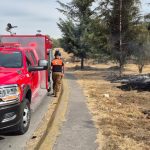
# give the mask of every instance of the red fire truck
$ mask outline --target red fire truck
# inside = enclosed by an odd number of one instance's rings
[[[52,42],[48,36],[40,35],[4,35],[0,37],[0,131],[7,129],[9,132],[9,129],[16,131],[21,134],[24,134],[28,130],[30,122],[31,115],[30,104],[31,104],[35,94],[39,92],[40,89],[46,89],[49,93],[50,89],[50,81],[48,73],[49,71],[48,69],[49,67],[51,55]]]

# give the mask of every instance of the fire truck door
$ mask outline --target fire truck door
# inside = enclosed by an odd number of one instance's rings
[[[31,84],[32,88],[32,92],[35,93],[38,87],[39,83],[39,74],[38,76],[39,72],[37,71],[32,71],[31,73],[30,71]],[[36,66],[37,64],[36,65],[37,62],[33,60],[34,58],[33,59],[34,55],[33,53],[33,56],[31,55],[32,51],[28,51],[27,53],[26,51],[26,56],[30,62],[32,66]]]

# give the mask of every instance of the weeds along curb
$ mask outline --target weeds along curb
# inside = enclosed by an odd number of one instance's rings
[[[44,117],[39,125],[39,129],[38,127],[37,129],[33,134],[33,136],[27,143],[26,149],[29,150],[39,150],[44,141],[53,125],[58,109],[60,104],[63,99],[63,95],[65,95],[64,89],[65,87],[66,84],[67,86],[66,80],[68,79],[64,79],[62,83],[61,90],[59,95],[57,99],[52,98],[52,104],[50,104],[50,113],[49,110],[46,113]],[[43,125],[45,121],[47,122],[45,123],[47,124]],[[48,115],[49,116],[49,120],[48,117],[45,117]],[[34,138],[35,136],[35,140]]]
[[[54,120],[51,126],[48,131],[46,136],[42,144],[39,149],[40,150],[49,150],[53,149],[54,146],[57,142],[57,138],[61,133],[61,128],[63,124],[64,121],[66,121],[66,115],[69,99],[69,94],[70,92],[69,87],[67,83],[67,82],[66,78],[63,83],[63,90],[60,101],[59,100],[59,104],[55,113],[56,113],[55,116]]]
[[[56,115],[58,107],[59,107],[60,102],[62,99],[61,100],[64,90],[64,81],[63,81],[60,94],[59,95],[57,105],[56,105],[54,110],[47,125],[47,127],[43,135],[42,136],[34,149],[37,150],[39,150],[40,147],[44,141],[46,136],[47,136],[48,133],[50,128],[51,128],[52,125]]]

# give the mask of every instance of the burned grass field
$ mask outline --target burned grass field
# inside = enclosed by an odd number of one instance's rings
[[[83,71],[75,71],[74,73],[78,79],[78,81],[83,88],[85,95],[87,98],[87,104],[89,109],[93,116],[93,119],[98,130],[97,139],[98,144],[99,142],[99,149],[106,150],[149,150],[150,148],[150,106],[150,94],[149,90],[144,90],[140,91],[135,89],[125,90],[118,87],[122,87],[122,83],[112,83],[111,81],[115,79],[118,71],[115,67],[111,67],[112,65],[95,65]],[[137,74],[137,69],[135,65],[127,65],[124,72],[126,76],[134,75]],[[148,65],[145,69],[144,73],[149,73],[150,70]]]

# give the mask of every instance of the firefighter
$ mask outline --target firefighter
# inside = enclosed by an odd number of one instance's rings
[[[61,53],[57,48],[54,55],[54,57],[57,53],[60,57],[61,59]]]
[[[61,58],[61,53],[58,51],[56,51],[54,55],[56,57],[52,60],[51,65],[52,73],[53,87],[53,93],[56,98],[58,95],[58,93],[60,90],[62,79],[64,75],[64,64]]]

